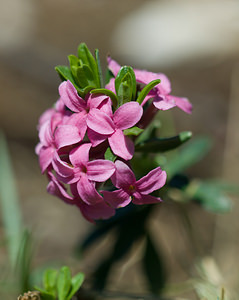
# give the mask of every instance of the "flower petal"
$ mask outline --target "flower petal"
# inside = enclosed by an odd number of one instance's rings
[[[169,96],[164,96],[160,97],[156,96],[153,101],[153,104],[157,109],[162,110],[167,110],[172,108],[176,106],[176,103],[172,100],[167,100],[167,97]]]
[[[96,203],[96,202],[103,201],[103,199],[100,195],[95,188],[94,184],[90,181],[89,180],[86,174],[82,174],[82,175],[80,179],[77,184],[77,189],[79,194],[81,198],[85,203],[90,204],[92,205]]]
[[[161,73],[156,73],[150,72],[143,70],[139,70],[135,69],[134,71],[135,73],[137,83],[138,82],[142,83],[146,85],[152,81],[158,79],[162,80],[161,81],[154,89],[158,91],[158,94],[169,94],[171,91],[171,85],[169,80],[165,74]]]
[[[150,204],[162,202],[163,201],[159,198],[149,195],[145,195],[135,192],[137,193],[134,193],[132,201],[134,204],[139,205]]]
[[[105,113],[97,109],[93,108],[94,109],[91,109],[88,115],[87,122],[88,127],[95,131],[96,132],[105,135],[111,134],[114,132],[115,128],[115,126],[111,118]]]
[[[185,112],[189,114],[193,113],[192,112],[192,105],[187,98],[172,96],[173,95],[168,95],[167,98],[169,101],[174,101],[175,105],[184,111]]]
[[[83,138],[79,131],[77,127],[73,125],[61,125],[57,127],[57,128],[54,135],[55,139],[55,143],[58,150],[59,149],[63,147],[75,144],[81,141],[82,141]]]
[[[126,160],[130,160],[133,156],[134,150],[134,144],[131,139],[123,134],[122,130],[119,129],[115,131],[108,139],[110,146],[114,154]]]
[[[135,185],[136,181],[136,180],[135,176],[133,172],[129,167],[128,165],[123,162],[119,160],[116,160],[115,164],[116,168],[116,172],[114,174],[111,179],[113,183],[117,188],[121,188],[127,190],[130,185]]]
[[[165,185],[167,176],[165,171],[162,171],[160,167],[157,167],[151,171],[145,176],[136,182],[137,190],[144,195],[149,194],[156,190],[160,189],[161,187]]]
[[[102,143],[104,141],[108,138],[108,135],[103,135],[96,132],[89,128],[87,130],[87,134],[90,141],[93,147],[95,147]]]
[[[75,166],[82,166],[83,164],[85,167],[89,160],[89,152],[92,145],[90,144],[92,143],[85,143],[75,148],[70,152],[69,157],[71,163]]]
[[[109,82],[105,87],[106,89],[110,90],[115,93],[116,93],[115,88],[115,78],[111,78]]]
[[[115,77],[116,77],[121,67],[118,63],[109,56],[107,58],[108,65],[108,69],[112,72]]]
[[[65,202],[69,204],[74,204],[74,198],[67,193],[65,188],[63,184],[58,181],[54,175],[50,172],[48,174],[49,178],[50,176],[50,181],[47,187],[47,191],[52,195],[56,196],[63,200]]]
[[[88,109],[97,108],[103,103],[101,102],[105,102],[106,103],[109,98],[108,96],[99,94],[90,94],[87,100],[87,105]]]
[[[98,182],[103,182],[107,180],[112,176],[115,171],[115,164],[112,162],[108,160],[99,159],[87,163],[87,175],[90,180]]]
[[[61,160],[57,152],[54,153],[54,158],[52,162],[53,167],[56,173],[60,175],[62,178],[66,178],[70,177],[74,175],[74,172],[73,167],[70,166],[65,162]]]
[[[127,129],[135,125],[141,118],[143,113],[143,109],[142,108],[139,104],[138,102],[135,102],[131,101],[133,102],[128,102],[119,107],[115,112],[113,116],[113,119],[115,124],[117,128],[122,130]]]
[[[53,147],[42,147],[39,152],[39,162],[42,174],[43,173],[44,173],[47,168],[52,162],[55,150]]]
[[[89,205],[83,202],[81,202],[78,204],[77,205],[80,209],[82,214],[88,221],[93,222],[98,219],[107,219],[111,217],[115,214],[115,210],[103,201],[99,201],[93,205]]]
[[[78,95],[76,90],[72,83],[68,80],[62,82],[59,87],[59,93],[61,97],[62,100],[67,107],[74,112],[78,112],[86,109],[86,102]]]
[[[106,191],[101,191],[106,202],[110,204],[113,208],[118,208],[127,206],[131,201],[131,199],[130,195],[123,190],[124,189],[120,189],[112,192]]]

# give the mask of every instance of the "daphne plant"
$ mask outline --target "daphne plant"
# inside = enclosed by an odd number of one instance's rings
[[[81,286],[84,280],[84,273],[79,273],[72,277],[69,267],[63,266],[59,271],[54,269],[47,269],[44,274],[43,279],[43,284],[44,288],[35,287],[39,292],[39,299],[44,300],[71,300],[73,296],[74,296]]]
[[[151,170],[140,179],[134,173],[132,165],[136,152],[141,153],[152,151],[170,150],[182,144],[191,137],[191,133],[185,133],[165,140],[148,134],[144,135],[144,131],[148,128],[158,110],[167,110],[175,106],[190,114],[192,107],[188,99],[172,96],[171,92],[170,81],[164,74],[138,70],[128,66],[121,66],[108,56],[108,76],[109,80],[105,86],[102,76],[98,50],[96,50],[94,57],[84,43],[79,45],[78,56],[69,55],[69,67],[57,65],[56,70],[63,81],[59,87],[59,98],[54,107],[47,110],[40,118],[38,128],[40,141],[36,148],[42,173],[46,173],[49,180],[47,189],[49,193],[57,196],[67,203],[79,207],[84,217],[90,221],[109,218],[114,215],[117,208],[123,207],[131,203],[138,205],[156,203],[161,203],[161,198],[151,194],[164,186],[167,178],[166,172],[159,166]]]

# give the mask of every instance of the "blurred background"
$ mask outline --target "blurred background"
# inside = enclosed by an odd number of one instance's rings
[[[76,54],[78,43],[85,42],[91,51],[99,48],[102,65],[106,68],[106,57],[108,53],[121,64],[164,73],[170,78],[172,85],[172,95],[189,97],[194,107],[193,114],[189,116],[176,108],[167,115],[174,120],[175,132],[191,130],[194,136],[206,135],[212,138],[213,144],[211,152],[187,173],[201,178],[217,177],[238,184],[239,172],[239,141],[238,126],[239,104],[239,2],[235,0],[146,0],[117,1],[113,0],[12,0],[6,1],[0,0],[0,127],[7,140],[24,223],[32,232],[37,245],[35,264],[45,264],[49,261],[71,261],[72,249],[93,225],[84,220],[79,211],[48,195],[46,191],[47,179],[41,175],[34,149],[38,141],[36,126],[40,115],[58,99],[58,86],[60,81],[54,69],[56,65],[67,65],[67,55]],[[198,232],[204,253],[213,257],[221,269],[228,286],[232,287],[239,282],[238,265],[234,265],[238,254],[239,211],[238,199],[233,198],[234,205],[232,211],[226,215],[214,215],[192,207],[190,213]],[[195,256],[185,238],[174,211],[164,204],[151,222],[152,230],[159,239],[166,259],[171,282],[179,282],[187,278],[186,272]],[[86,257],[78,264],[84,271],[91,268],[95,261]],[[141,279],[132,275],[132,286],[135,291]],[[6,251],[0,250],[0,263],[6,260]],[[0,222],[0,235],[5,234]],[[115,284],[116,288],[120,281],[120,276]],[[136,264],[137,259],[129,266]],[[124,278],[124,270],[121,274]]]

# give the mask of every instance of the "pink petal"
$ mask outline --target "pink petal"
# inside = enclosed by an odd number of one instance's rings
[[[134,144],[131,139],[123,134],[122,130],[119,129],[115,131],[108,139],[110,146],[114,154],[126,160],[130,160],[133,156],[134,150]]]
[[[67,164],[66,162],[62,161],[56,151],[54,154],[54,158],[52,162],[53,167],[57,174],[64,178],[70,177],[75,175],[74,174],[73,167]]]
[[[108,135],[103,135],[98,133],[94,131],[89,128],[87,130],[87,134],[90,141],[93,147],[95,147],[102,143],[104,141],[108,138]]]
[[[41,126],[39,130],[39,138],[41,143],[45,146],[49,146],[53,145],[53,137],[51,127],[51,123],[49,119],[48,121],[44,122]]]
[[[162,97],[156,97],[153,102],[154,105],[157,109],[162,110],[167,110],[172,108],[176,106],[176,103],[172,100],[168,101],[167,98],[169,96],[166,96]]]
[[[106,89],[110,90],[115,93],[116,93],[115,88],[115,78],[111,78],[109,82],[105,87]]]
[[[139,103],[135,102],[127,102],[118,108],[115,112],[113,118],[115,124],[117,128],[123,130],[129,128],[133,126],[141,119],[143,112],[143,110]]]
[[[88,115],[87,122],[88,127],[98,133],[106,135],[108,134],[112,134],[114,132],[115,128],[115,126],[111,118],[105,113],[97,109],[93,108],[94,109],[91,109]]]
[[[69,157],[69,158],[71,162],[74,166],[86,166],[86,165],[89,160],[89,152],[92,145],[89,143],[85,143],[75,148],[70,152]]]
[[[88,99],[87,101],[87,105],[88,109],[97,108],[101,105],[102,102],[108,102],[106,101],[110,98],[108,96],[104,95],[94,94],[90,94]]]
[[[135,185],[136,179],[134,174],[127,164],[119,160],[116,160],[115,164],[116,168],[116,172],[114,174],[111,179],[114,185],[118,188],[122,188],[126,190],[128,190],[128,187],[131,185]]]
[[[91,182],[89,180],[86,174],[82,174],[82,175],[80,179],[77,184],[77,188],[79,195],[84,202],[92,205],[96,203],[96,202],[103,201],[103,199],[100,195],[95,188],[94,184]]]
[[[41,127],[45,122],[50,120],[52,116],[55,112],[55,109],[53,108],[49,108],[51,109],[48,109],[40,116],[39,121],[39,125],[37,126]]]
[[[115,209],[114,209],[108,205],[103,201],[99,201],[101,202],[98,202],[93,205],[89,205],[83,202],[81,202],[77,205],[80,209],[82,214],[88,221],[93,222],[98,219],[107,219],[111,217],[115,214]]]
[[[187,98],[178,97],[170,95],[168,95],[167,98],[168,100],[173,101],[176,105],[178,107],[184,111],[185,112],[191,114],[192,112],[192,105]]]
[[[76,90],[72,83],[68,80],[63,82],[62,82],[59,87],[59,93],[61,97],[62,100],[67,107],[74,112],[78,112],[86,109],[86,102],[78,95]]]
[[[66,146],[75,144],[81,141],[82,141],[83,138],[79,131],[77,127],[73,125],[61,125],[57,127],[57,128],[54,135],[55,137],[55,142],[57,149],[61,148]]]
[[[99,159],[87,163],[87,175],[90,180],[98,182],[103,182],[107,180],[112,176],[115,171],[115,164],[112,162],[108,160]]]
[[[40,149],[39,156],[39,162],[42,173],[44,173],[44,172],[47,168],[52,162],[55,150],[53,147],[43,147]]]
[[[50,194],[58,197],[64,201],[69,204],[74,204],[74,200],[72,196],[68,195],[65,188],[63,184],[62,185],[50,171],[48,174],[51,180],[48,185],[47,188],[48,193],[50,193]]]
[[[135,192],[137,193],[134,193],[132,201],[134,204],[139,205],[149,204],[158,203],[162,201],[161,199],[150,195],[145,195]]]
[[[112,72],[115,77],[116,77],[116,76],[118,73],[121,67],[118,63],[109,56],[107,57],[108,65],[108,69]]]
[[[120,189],[112,192],[106,191],[101,191],[103,195],[105,201],[110,204],[113,208],[118,208],[127,206],[131,201],[131,199],[130,195],[123,190],[124,189]]]
[[[158,79],[162,80],[161,81],[154,89],[158,91],[158,93],[163,94],[169,94],[171,91],[171,85],[169,80],[165,74],[161,73],[156,73],[150,72],[143,70],[139,70],[136,69],[134,70],[135,74],[137,83],[138,82],[142,83],[146,85],[152,81]]]
[[[87,128],[86,119],[87,119],[87,115],[85,111],[78,113],[76,113],[72,114],[68,119],[67,117],[66,125],[72,125],[76,126],[78,130],[80,135],[81,135],[82,139],[84,138]]]
[[[156,190],[160,189],[161,187],[165,185],[167,176],[165,171],[162,171],[160,167],[157,167],[151,171],[145,176],[136,182],[137,190],[144,195],[149,194]]]

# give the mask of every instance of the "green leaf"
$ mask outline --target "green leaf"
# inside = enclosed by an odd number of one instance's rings
[[[22,234],[22,220],[21,211],[19,205],[19,199],[16,185],[14,176],[14,172],[9,154],[7,142],[3,132],[0,129],[0,205],[2,216],[2,224],[4,227],[4,231],[7,241],[7,249],[11,266],[11,267],[15,267],[17,259],[19,248],[21,244]]]
[[[118,99],[118,106],[120,106],[127,102],[131,101],[132,97],[132,84],[131,75],[127,74],[124,78],[122,82],[120,83],[119,88],[117,93]]]
[[[171,150],[176,148],[180,146],[190,139],[192,135],[193,134],[189,131],[185,131],[187,132],[182,132],[178,135],[173,137],[167,138],[158,138],[147,140],[136,145],[135,150],[135,151],[142,152],[148,152],[152,153],[163,152]]]
[[[101,88],[99,89],[95,89],[91,90],[91,93],[94,94],[103,94],[109,96],[111,98],[113,107],[116,109],[117,107],[118,100],[116,95],[111,91],[107,89]]]
[[[87,88],[85,87],[91,86],[95,88],[96,87],[94,81],[93,75],[91,70],[90,69],[87,65],[83,65],[79,67],[78,66],[76,70],[77,82],[82,89]],[[72,68],[75,69],[75,68],[76,67]]]
[[[132,135],[137,136],[143,132],[145,130],[143,129],[142,129],[136,126],[132,127],[123,131],[125,136],[130,135]]]
[[[36,286],[34,286],[34,289],[40,292],[40,294],[41,300],[56,300],[56,297],[52,294],[46,291],[45,290],[40,288]]]
[[[79,59],[74,55],[69,55],[68,58],[70,66],[70,68],[74,67],[78,67],[79,63]]]
[[[120,92],[122,98],[122,91],[123,87],[122,86],[120,91],[120,86],[122,82],[126,82],[127,83],[123,85],[127,86],[128,85],[127,91],[125,97],[125,98],[130,95],[130,99],[128,101],[124,100],[126,101],[123,103],[130,101],[135,99],[136,95],[136,81],[135,74],[132,67],[126,66],[122,66],[115,79],[115,87],[116,93],[118,96]]]
[[[99,51],[97,48],[95,51],[96,62],[97,64],[98,75],[100,80],[100,87],[103,88],[104,86],[102,71],[101,66],[99,55]]]
[[[44,272],[43,281],[44,287],[46,290],[48,292],[56,296],[56,286],[58,271],[53,269],[48,269]]]
[[[146,241],[146,246],[143,261],[144,272],[148,280],[149,287],[152,293],[157,294],[161,291],[165,284],[166,280],[166,276],[162,258],[160,256],[158,251],[155,247],[149,235],[150,234],[147,234]]]
[[[172,178],[175,174],[182,172],[191,166],[199,161],[207,154],[211,147],[212,142],[211,141],[208,137],[197,137],[199,138],[195,138],[186,145],[174,156],[168,160],[168,162],[164,167],[164,168],[167,173],[167,177],[168,179]]]
[[[87,65],[91,71],[94,77],[95,85],[96,88],[100,88],[100,80],[98,71],[98,67],[96,62],[93,56],[87,47],[85,43],[81,43],[78,48],[78,56],[81,61],[82,59],[83,64]]]
[[[64,66],[58,65],[60,66],[56,66],[55,69],[58,73],[62,81],[66,80],[70,80],[75,86],[75,81],[71,72],[71,69],[66,66]]]
[[[185,190],[186,195],[200,202],[200,203],[206,210],[211,211],[217,213],[224,213],[230,211],[232,206],[230,199],[222,192],[220,187],[210,182],[204,181],[199,181],[195,180],[190,183]]]
[[[152,81],[143,88],[138,97],[136,101],[140,104],[142,104],[143,101],[148,94],[155,86],[161,82],[161,80],[159,79]]]
[[[108,147],[105,153],[105,155],[104,155],[106,160],[110,160],[110,161],[114,162],[117,157],[118,156],[114,155],[110,147]]]
[[[65,266],[60,269],[57,280],[57,291],[59,300],[66,300],[71,288],[71,273],[69,267]]]
[[[72,278],[71,283],[71,290],[67,297],[67,300],[70,300],[75,294],[79,289],[81,286],[84,280],[84,275],[83,273],[79,273],[77,274]]]

